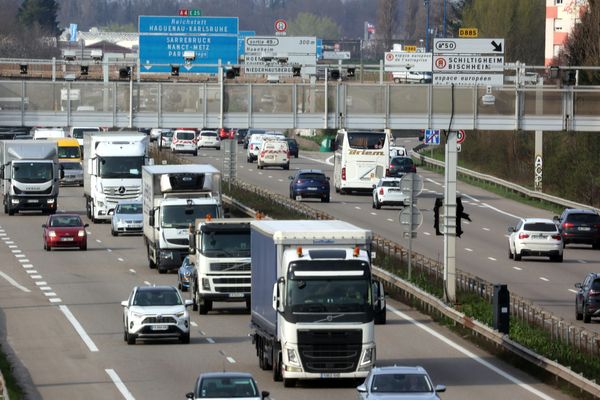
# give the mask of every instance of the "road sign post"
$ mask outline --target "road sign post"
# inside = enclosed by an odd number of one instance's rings
[[[423,189],[423,180],[421,176],[414,173],[408,173],[401,178],[401,190],[409,192],[410,202],[409,206],[402,209],[399,215],[399,221],[403,232],[403,236],[408,239],[408,279],[410,280],[412,276],[412,239],[417,237],[417,231],[423,221],[423,216],[419,209],[415,207],[417,200],[417,196],[420,195]]]
[[[444,204],[443,203],[444,213],[444,292],[446,301],[452,304],[456,303],[456,184],[457,162],[457,154],[456,150],[457,144],[457,132],[450,130],[446,139],[445,154],[445,160],[446,164],[445,169]]]

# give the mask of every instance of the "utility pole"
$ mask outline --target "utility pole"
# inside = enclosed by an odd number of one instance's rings
[[[429,42],[430,22],[430,0],[424,0],[424,5],[426,8],[427,15],[426,20],[426,45],[425,43],[426,48],[426,52],[429,52]]]
[[[457,132],[449,130],[446,137],[445,154],[445,160],[446,164],[445,169],[444,205],[444,288],[445,300],[451,304],[456,304],[456,217],[460,218],[456,213],[456,185],[457,163]]]

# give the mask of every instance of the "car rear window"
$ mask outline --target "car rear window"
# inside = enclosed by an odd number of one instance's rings
[[[555,224],[551,223],[535,222],[537,223],[526,223],[524,226],[523,230],[527,231],[542,232],[556,232],[557,228]]]
[[[189,132],[185,131],[187,132],[178,132],[176,133],[176,137],[180,140],[193,140],[195,137],[195,133],[193,132]]]
[[[400,187],[400,181],[383,181],[382,184],[382,186],[387,187]]]
[[[579,213],[573,213],[568,215],[567,220],[568,222],[575,223],[592,224],[596,223],[600,223],[600,216],[599,216],[595,214],[583,213],[577,214]]]
[[[399,157],[395,157],[397,158],[392,158],[391,163],[391,164],[396,165],[411,165],[413,164],[413,160],[411,158]]]
[[[304,174],[300,174],[298,178],[301,179],[321,180],[326,180],[326,178],[324,174],[314,173],[302,173]]]
[[[201,136],[206,137],[216,137],[218,133],[214,132],[208,131],[210,132],[203,132],[202,131]]]

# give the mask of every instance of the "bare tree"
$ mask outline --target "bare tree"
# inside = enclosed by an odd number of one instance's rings
[[[398,0],[379,0],[377,34],[379,37],[384,48],[380,50],[386,51],[392,48],[393,33],[394,33],[397,20],[397,10]]]

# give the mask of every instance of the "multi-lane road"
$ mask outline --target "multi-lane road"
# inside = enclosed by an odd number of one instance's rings
[[[184,398],[199,373],[224,369],[252,372],[262,389],[270,391],[272,399],[304,399],[312,397],[346,400],[356,395],[353,384],[345,382],[306,383],[290,390],[272,381],[270,372],[260,370],[249,336],[249,315],[230,304],[217,305],[216,311],[204,316],[192,312],[192,339],[189,345],[161,342],[143,343],[129,347],[123,340],[121,300],[125,300],[134,285],[176,284],[175,274],[160,275],[149,269],[140,236],[111,237],[109,224],[90,224],[88,251],[43,251],[40,226],[46,218],[37,214],[12,216],[0,215],[0,325],[4,347],[16,361],[16,374],[26,385],[27,399],[151,399]],[[468,399],[472,398],[565,399],[569,397],[504,363],[404,305],[389,300],[388,324],[376,327],[378,364],[423,365],[437,383],[448,385],[443,399]],[[583,250],[566,250],[567,262],[561,265],[537,262],[521,263],[519,272],[506,260],[505,227],[513,218],[490,207],[515,216],[522,215],[522,207],[473,188],[460,188],[474,198],[465,207],[475,221],[466,227],[460,245],[473,251],[460,251],[459,261],[480,269],[474,271],[489,280],[507,282],[510,288],[527,288],[536,284],[543,287],[532,293],[535,298],[552,298],[550,291],[568,290],[576,273],[567,274],[567,265],[583,268],[577,261],[571,262],[571,253],[592,254]],[[368,198],[361,196],[334,196],[330,204],[314,203],[315,207],[397,240],[396,210],[371,210]],[[240,157],[239,178],[281,193],[287,193],[289,171],[271,170],[260,171]],[[62,188],[58,209],[85,214],[81,188]],[[414,248],[430,256],[441,250],[441,239],[427,234],[432,216],[427,216]],[[292,161],[292,169],[320,166],[330,172],[331,168],[324,164],[327,155],[314,154]],[[198,156],[198,162],[209,162],[220,168],[219,152],[207,149]],[[426,192],[420,204],[433,203],[431,192]],[[563,274],[543,274],[549,269],[565,272],[561,282],[558,278]],[[439,176],[425,173],[426,178],[439,183]],[[427,189],[439,191],[439,186],[428,181]],[[538,279],[536,275],[549,277],[548,282]]]

